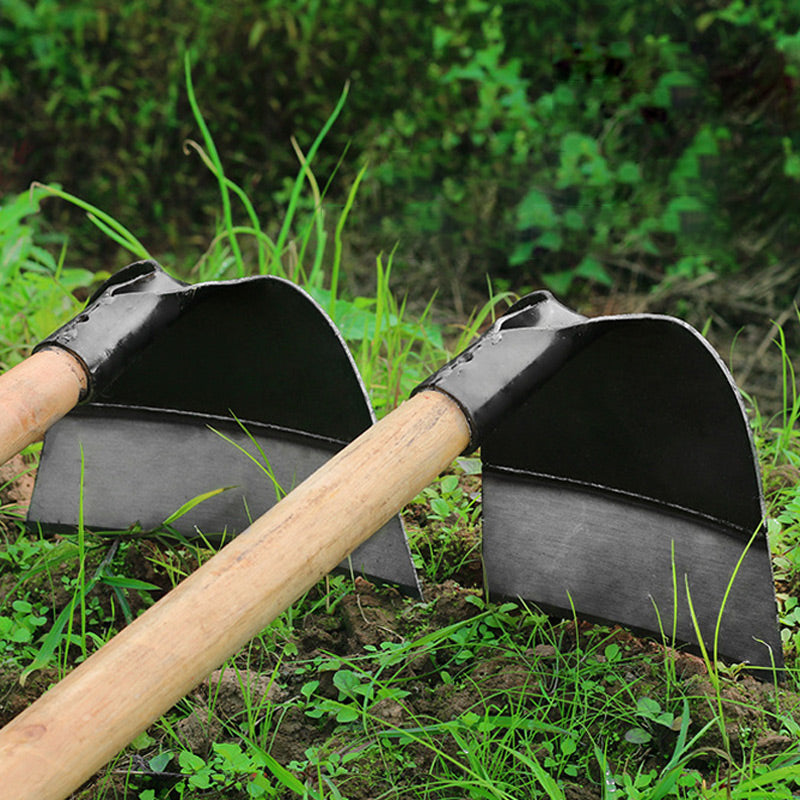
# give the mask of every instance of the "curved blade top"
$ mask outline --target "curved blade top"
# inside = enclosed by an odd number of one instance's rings
[[[462,407],[473,429],[473,447],[481,445],[484,464],[609,489],[719,520],[749,535],[762,520],[763,504],[755,452],[743,406],[729,372],[714,350],[690,325],[670,317],[647,314],[586,318],[565,308],[547,292],[536,292],[520,300],[482,337],[418,388],[435,388],[452,396]]]
[[[348,347],[329,317],[306,292],[285,279],[267,276],[189,285],[168,276],[155,262],[139,262],[118,273],[94,295],[85,311],[39,346],[64,347],[83,360],[92,374],[92,400],[67,416],[47,433],[28,520],[67,528],[77,524],[82,491],[84,524],[98,529],[120,529],[137,522],[145,529],[156,528],[182,505],[207,492],[233,487],[200,503],[171,525],[186,537],[201,534],[211,539],[240,532],[277,500],[373,423],[374,413]],[[353,570],[419,591],[401,521],[397,516],[376,536],[364,543],[350,558]]]
[[[615,622],[697,645],[699,632],[710,650],[718,633],[719,653],[734,660],[781,667],[782,659],[758,465],[745,413],[731,376],[715,352],[697,332],[678,319],[644,314],[587,319],[566,309],[544,291],[524,297],[477,342],[423,385],[443,391],[456,399],[471,422],[474,446],[480,445],[483,462],[483,554],[487,587],[495,597],[520,597],[557,613]]]
[[[132,264],[112,277],[95,293],[84,311],[36,347],[65,347],[85,363],[90,373],[91,398],[98,402],[204,413],[242,418],[343,440],[353,439],[375,420],[366,393],[346,345],[330,319],[306,292],[283,278],[264,276],[190,285],[169,276],[153,261]]]

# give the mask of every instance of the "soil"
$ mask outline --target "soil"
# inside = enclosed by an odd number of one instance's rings
[[[33,489],[35,478],[35,464],[29,463],[20,455],[16,455],[0,467],[0,512],[4,512],[8,515],[22,515],[26,512]]]
[[[216,670],[172,711],[173,727],[169,735],[162,725],[153,726],[137,749],[128,749],[111,768],[86,783],[72,799],[139,798],[139,791],[164,792],[182,779],[176,759],[158,773],[149,766],[151,758],[166,749],[176,750],[175,741],[204,760],[213,757],[213,743],[238,740],[236,731],[247,725],[267,743],[271,756],[314,786],[319,778],[308,752],[325,755],[327,765],[361,753],[383,732],[461,718],[466,714],[513,714],[518,708],[547,707],[563,660],[588,649],[601,637],[603,646],[594,657],[601,664],[608,644],[617,644],[625,654],[625,670],[604,679],[606,692],[618,691],[623,684],[635,684],[637,696],[661,696],[668,669],[692,701],[693,732],[699,729],[714,713],[715,690],[702,659],[636,636],[625,630],[564,621],[557,626],[558,641],[527,641],[516,653],[479,642],[467,658],[447,663],[448,679],[427,648],[414,649],[394,666],[393,683],[409,693],[400,700],[388,696],[372,705],[370,728],[345,738],[331,717],[309,716],[302,688],[311,679],[319,681],[318,702],[339,697],[334,677],[344,658],[347,665],[369,664],[379,650],[415,640],[481,614],[480,589],[453,581],[426,585],[424,603],[358,577],[331,609],[324,608],[324,583],[309,598],[288,639],[259,642],[244,650],[226,670]],[[726,681],[723,691],[727,743],[718,727],[710,726],[690,767],[712,777],[719,768],[719,751],[781,754],[792,744],[772,710],[779,704],[783,713],[800,722],[800,697],[787,687],[777,687],[740,674]],[[398,772],[358,759],[356,768],[336,776],[336,786],[348,800],[394,797]],[[4,725],[59,678],[54,669],[34,673],[21,687],[16,670],[0,667],[0,725]],[[163,569],[153,566],[168,561],[168,553],[156,554],[154,542],[143,540],[130,547],[124,558],[131,575],[169,588]],[[402,773],[402,785],[420,785],[436,765],[430,748],[409,745]],[[563,784],[567,800],[600,800],[600,775],[590,773]],[[649,763],[659,769],[674,747],[676,733],[667,730],[650,745]],[[222,793],[201,791],[190,796],[200,798],[247,798],[246,792],[230,785]],[[454,742],[443,737],[439,746],[453,757],[460,756]],[[291,641],[290,658],[278,656],[287,641]],[[256,721],[248,720],[247,710],[256,708]],[[543,744],[540,759],[552,756]],[[16,483],[10,491],[22,493]],[[553,716],[553,725],[564,721]]]

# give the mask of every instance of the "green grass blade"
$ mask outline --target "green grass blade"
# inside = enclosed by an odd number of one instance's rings
[[[321,278],[322,264],[327,241],[324,223],[325,219],[325,213],[322,204],[322,194],[312,170],[308,167],[305,172],[305,176],[310,186],[314,203],[314,226],[316,233],[316,246],[314,254],[314,260],[311,270],[306,274],[304,267],[306,250],[310,237],[310,232],[304,239],[299,259],[299,274],[297,278],[301,279],[307,287],[316,287],[321,286]],[[305,166],[308,162],[296,139],[292,137],[291,142],[301,166]]]
[[[273,470],[269,460],[261,445],[256,438],[252,435],[243,422],[233,415],[234,419],[237,423],[242,431],[256,448],[262,460],[261,461],[239,444],[223,433],[209,425],[210,430],[250,459],[268,478],[271,482],[276,494],[276,500],[279,500],[287,494],[286,490],[278,480]]]
[[[505,749],[529,768],[542,788],[547,794],[549,800],[565,800],[565,794],[556,781],[541,765],[533,754],[527,755],[512,749],[502,742],[499,746]]]
[[[754,790],[782,786],[791,781],[800,782],[800,765],[795,764],[778,768],[752,778],[745,781],[736,786],[731,795],[734,800],[749,800],[753,795]]]
[[[346,100],[349,90],[349,83],[346,84],[334,109],[309,150],[305,161],[302,165],[292,190],[284,221],[276,241],[276,257],[280,258],[283,253],[297,206],[304,181],[304,177],[322,142],[341,112]]]
[[[160,591],[160,587],[149,582],[138,579],[125,576],[104,575],[100,578],[100,582],[111,587],[125,588],[140,591]]]
[[[349,214],[351,210],[360,184],[366,172],[367,166],[363,165],[358,173],[348,194],[346,202],[337,222],[334,238],[334,261],[331,272],[330,289],[331,293],[329,311],[330,316],[334,317],[338,288],[338,282],[341,264],[342,248],[342,232]]]
[[[596,744],[594,750],[595,756],[603,776],[602,800],[614,800],[617,796],[617,789],[613,774],[604,752],[600,750]]]
[[[168,516],[159,527],[169,526],[189,512],[201,503],[209,499],[233,488],[232,486],[214,489],[196,496],[180,506],[177,510]]]
[[[254,743],[250,742],[249,746],[255,750],[263,764],[278,781],[285,787],[295,793],[305,798],[310,797],[316,800],[321,797],[314,789],[303,784],[299,779],[280,764],[274,757]]]
[[[184,68],[187,94],[195,121],[200,129],[209,157],[215,168],[214,172],[218,181],[223,209],[223,218],[240,277],[245,275],[243,259],[236,236],[233,232],[232,212],[229,193],[223,167],[212,136],[206,124],[195,95],[191,74],[191,61],[188,51],[184,58]]]
[[[24,684],[30,674],[48,666],[51,662],[56,649],[62,640],[65,628],[72,617],[78,602],[78,597],[74,594],[69,603],[60,612],[48,633],[44,638],[40,647],[30,664],[21,672],[19,679],[20,685]],[[92,590],[99,579],[95,577],[85,584],[84,593]]]
[[[151,257],[144,245],[125,227],[112,217],[93,205],[71,194],[53,186],[37,183],[32,183],[32,187],[38,187],[59,198],[65,200],[86,211],[91,221],[118,243],[138,258],[147,259]]]
[[[184,145],[195,151],[209,170],[218,180],[222,180],[225,184],[239,199],[244,207],[252,226],[251,230],[238,226],[228,225],[225,236],[230,239],[231,234],[235,235],[241,232],[250,232],[256,239],[259,245],[257,249],[259,264],[259,274],[266,274],[266,260],[261,244],[265,242],[269,244],[271,256],[274,256],[274,245],[267,235],[263,234],[258,217],[252,204],[245,191],[233,181],[224,175],[219,173],[216,165],[200,145],[192,140],[187,140]]]

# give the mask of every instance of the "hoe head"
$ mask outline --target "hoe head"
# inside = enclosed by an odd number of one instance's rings
[[[523,298],[474,344],[420,386],[448,393],[464,411],[483,458],[483,554],[488,591],[496,597],[520,598],[555,613],[623,624],[673,642],[706,647],[710,655],[763,667],[783,667],[759,473],[748,423],[734,381],[717,355],[695,330],[674,318],[643,314],[588,319],[562,306],[544,291]],[[179,507],[201,494],[229,486],[170,523],[179,533],[214,538],[237,533],[374,421],[366,395],[347,349],[329,319],[305,293],[286,281],[265,277],[191,286],[170,279],[153,262],[143,262],[110,279],[87,308],[95,330],[107,322],[109,334],[82,341],[82,314],[44,343],[77,350],[96,384],[93,400],[67,416],[47,433],[29,517],[32,523],[72,527],[79,523],[99,529],[156,528]],[[353,570],[412,589],[418,586],[401,524],[397,518],[352,554]],[[115,328],[125,318],[125,336]]]
[[[666,643],[703,644],[721,657],[764,667],[783,666],[759,472],[748,422],[730,374],[708,343],[689,325],[669,317],[642,314],[586,319],[561,305],[544,291],[524,297],[477,343],[425,384],[449,393],[463,406],[478,434],[483,461],[483,556],[488,591],[496,597],[521,598],[553,613],[619,623],[663,638]]]
[[[213,542],[238,533],[375,421],[367,395],[345,343],[328,317],[309,295],[286,280],[266,276],[188,286],[166,275],[154,262],[140,262],[120,271],[95,294],[85,312],[41,344],[73,349],[89,367],[96,388],[90,402],[76,408],[47,432],[27,522],[31,525],[73,529],[80,522],[94,530],[156,529],[184,504],[222,488],[169,525],[184,537],[204,537]],[[361,545],[341,567],[417,592],[418,585],[401,521],[396,516],[374,537]],[[78,345],[83,317],[92,316],[94,333]]]

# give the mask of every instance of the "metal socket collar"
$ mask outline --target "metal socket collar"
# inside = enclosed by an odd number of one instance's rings
[[[587,318],[565,307],[547,291],[537,291],[520,299],[478,339],[459,355],[419,385],[413,392],[432,389],[445,393],[458,403],[469,423],[472,437],[467,452],[474,450],[512,410],[524,402],[536,388],[545,382],[576,352],[585,346],[594,329],[587,324]]]

